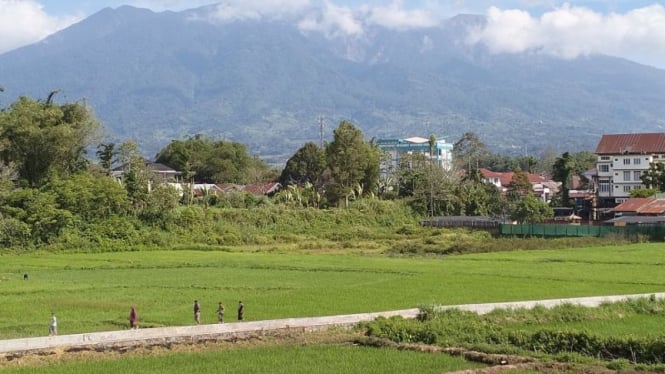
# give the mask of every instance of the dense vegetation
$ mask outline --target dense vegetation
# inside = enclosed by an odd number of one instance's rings
[[[439,310],[435,308],[425,308],[418,320],[390,319],[381,318],[366,324],[367,335],[391,340],[397,342],[433,344],[447,346],[472,348],[488,352],[497,352],[541,356],[550,355],[566,360],[588,360],[596,359],[611,361],[610,366],[616,369],[628,367],[628,363],[650,365],[660,364],[660,371],[665,370],[662,365],[665,360],[665,336],[659,327],[665,320],[665,301],[654,298],[643,298],[625,302],[604,304],[598,308],[564,305],[549,309],[538,307],[531,310],[496,310],[484,315],[456,310]]]
[[[415,222],[415,218],[402,203],[363,199],[372,195],[378,176],[379,152],[364,139],[361,132],[348,122],[342,122],[335,132],[335,140],[326,146],[324,164],[316,166],[318,184],[292,185],[273,199],[241,193],[205,196],[195,201],[191,193],[180,193],[150,174],[137,146],[129,141],[123,144],[101,143],[97,149],[100,164],[92,164],[85,153],[94,143],[99,123],[85,103],[55,104],[53,92],[46,101],[36,101],[23,97],[0,113],[0,246],[25,249],[47,246],[58,248],[111,248],[120,246],[155,245],[166,243],[199,243],[220,245],[253,244],[270,241],[280,242],[280,236],[297,235],[313,225],[329,224],[332,216],[340,225],[368,219],[378,225],[393,227]],[[174,141],[158,154],[158,160],[183,170],[184,185],[192,181],[239,183],[277,177],[264,163],[248,156],[245,146],[196,136],[182,141]],[[353,211],[321,211],[305,209],[285,214],[283,210],[306,206],[322,207],[342,204],[348,208],[355,199]],[[121,183],[110,176],[112,168],[119,165],[123,173]],[[256,230],[267,231],[271,238],[255,236]],[[262,210],[250,212],[248,208]]]
[[[387,174],[378,173],[382,155],[374,143],[365,140],[362,133],[350,122],[342,121],[334,133],[334,141],[320,146],[308,142],[291,157],[278,177],[284,187],[273,196],[258,196],[238,191],[194,196],[191,183],[250,183],[276,180],[279,174],[260,160],[249,156],[246,147],[237,143],[216,140],[198,135],[169,143],[157,156],[157,160],[182,172],[170,182],[179,182],[184,190],[177,190],[152,173],[135,143],[96,143],[99,124],[92,112],[84,103],[55,104],[53,92],[45,102],[23,97],[0,112],[0,246],[22,250],[46,247],[112,250],[122,247],[180,244],[229,245],[294,242],[305,237],[320,240],[338,240],[332,237],[362,237],[373,228],[392,230],[403,225],[414,225],[425,215],[478,215],[507,217],[519,222],[540,222],[552,215],[552,208],[533,196],[525,171],[548,170],[562,182],[562,192],[551,204],[568,205],[568,182],[593,164],[595,158],[588,151],[537,160],[532,157],[508,158],[491,154],[474,133],[467,133],[454,145],[456,168],[450,171],[434,168],[424,155],[412,155]],[[481,178],[479,167],[514,170],[514,176],[505,196]],[[95,145],[98,160],[94,163],[86,153]],[[434,250],[442,254],[450,245]],[[470,245],[472,252],[481,247]]]

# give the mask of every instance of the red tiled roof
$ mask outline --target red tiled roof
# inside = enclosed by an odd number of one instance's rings
[[[282,185],[276,182],[271,183],[263,184],[253,184],[247,185],[242,189],[250,194],[257,195],[263,195],[271,193],[276,191]]]
[[[596,154],[646,154],[665,153],[665,133],[643,133],[639,134],[615,134],[603,135],[595,151]]]
[[[648,204],[638,209],[638,214],[653,215],[660,215],[665,214],[665,199],[656,199]]]
[[[515,172],[495,172],[484,168],[480,168],[480,171],[484,178],[488,179],[493,178],[498,178],[500,181],[502,186],[508,186],[512,181]],[[527,174],[528,181],[532,184],[541,183],[547,182],[547,179],[539,175],[528,173]]]
[[[491,171],[491,170],[485,168],[481,168],[479,169],[482,175],[486,178],[500,178],[503,173]]]
[[[654,201],[654,198],[629,198],[624,202],[611,209],[612,212],[638,212],[640,208]]]

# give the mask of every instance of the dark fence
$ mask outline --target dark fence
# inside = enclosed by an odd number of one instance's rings
[[[491,217],[475,216],[444,216],[442,217],[434,217],[421,221],[421,225],[433,227],[452,227],[456,228],[461,227],[472,229],[477,229],[493,231],[498,231],[501,222]]]
[[[613,235],[628,238],[637,238],[641,236],[647,237],[651,240],[657,240],[661,241],[665,240],[665,225],[646,225],[612,226],[580,225],[535,224],[500,224],[500,231],[501,235],[548,237],[605,237]]]

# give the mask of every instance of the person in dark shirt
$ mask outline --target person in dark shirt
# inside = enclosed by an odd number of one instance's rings
[[[194,319],[197,325],[200,324],[200,313],[201,315],[200,306],[198,300],[195,300],[193,309],[194,311]]]
[[[243,320],[244,316],[244,305],[242,301],[239,301],[238,308],[238,320],[241,321]]]

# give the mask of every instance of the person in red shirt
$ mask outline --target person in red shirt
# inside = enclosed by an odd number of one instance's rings
[[[134,306],[132,306],[130,312],[129,318],[130,326],[131,329],[135,329],[138,328],[137,321],[137,315],[136,310]]]

